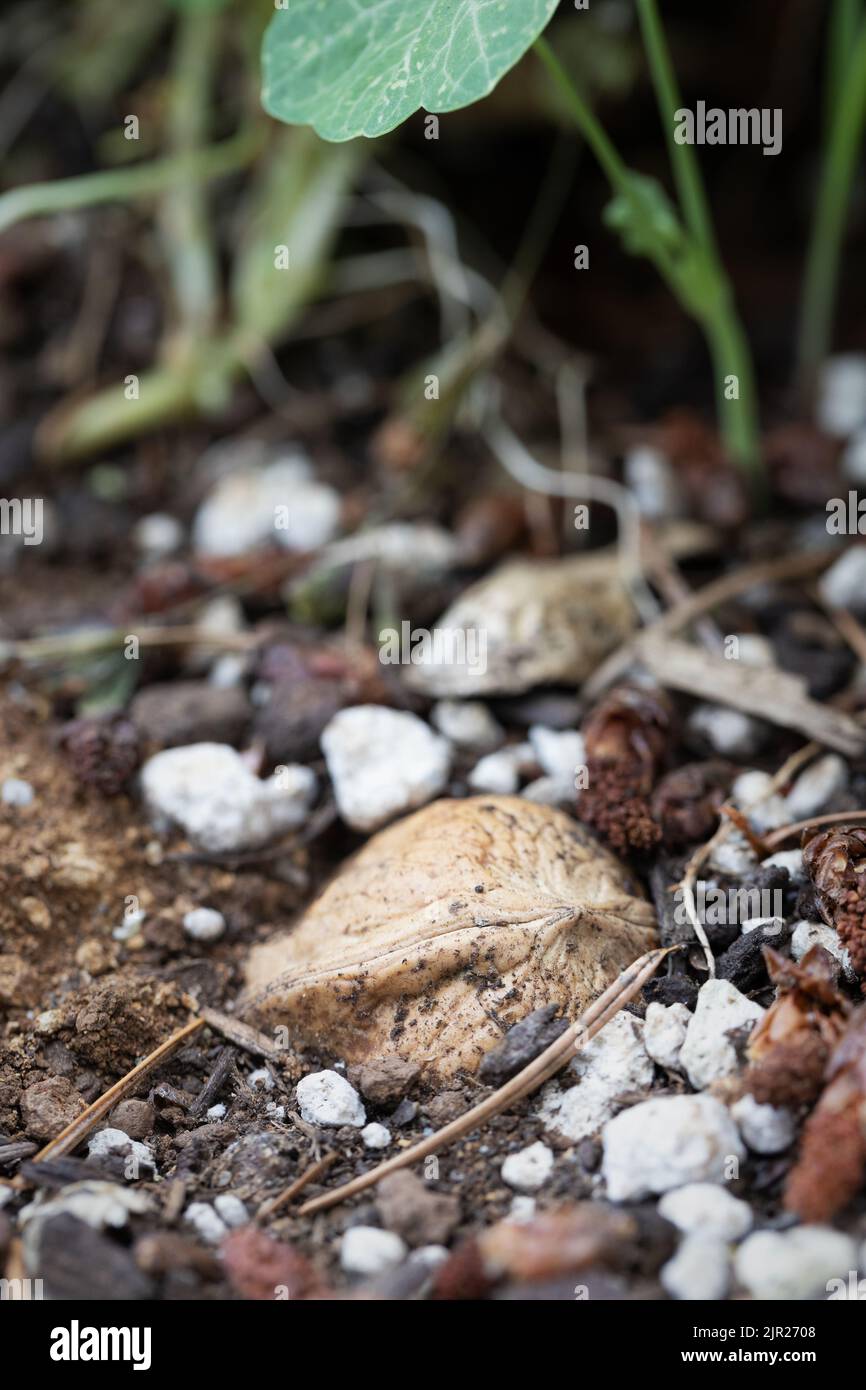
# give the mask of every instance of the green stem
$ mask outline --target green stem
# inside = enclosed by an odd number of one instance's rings
[[[854,46],[862,12],[862,0],[834,0],[829,25],[824,82],[824,119],[825,135],[831,127],[836,103],[836,95],[842,85],[849,58]]]
[[[246,166],[261,148],[265,127],[252,123],[224,142],[191,154],[174,155],[135,166],[24,186],[0,194],[0,233],[22,220],[37,216],[80,209],[101,204],[149,197],[163,193],[166,189],[183,180],[203,181],[222,176]]]
[[[818,369],[830,349],[841,249],[852,183],[866,123],[866,21],[862,21],[850,52],[828,130],[805,273],[803,297],[798,337],[798,373],[801,390],[807,399],[812,393]]]

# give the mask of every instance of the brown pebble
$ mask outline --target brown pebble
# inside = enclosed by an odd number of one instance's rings
[[[458,1196],[438,1193],[413,1174],[404,1170],[388,1175],[379,1185],[376,1195],[376,1208],[383,1223],[387,1229],[398,1234],[412,1246],[446,1243],[460,1219],[460,1203]]]
[[[84,1110],[85,1106],[81,1096],[68,1079],[57,1075],[35,1083],[22,1092],[20,1103],[23,1124],[27,1134],[38,1139],[49,1140],[55,1137]]]
[[[131,1139],[142,1140],[152,1132],[155,1120],[154,1108],[146,1101],[139,1099],[128,1099],[120,1102],[110,1114],[110,1124],[126,1133]]]

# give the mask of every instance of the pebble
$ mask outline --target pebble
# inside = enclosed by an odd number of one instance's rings
[[[646,1008],[644,1032],[644,1046],[651,1059],[667,1069],[675,1070],[679,1068],[680,1055],[692,1014],[685,1005],[678,1003],[667,1006],[652,1001]]]
[[[376,1150],[386,1148],[391,1142],[391,1133],[383,1124],[376,1122],[371,1122],[362,1129],[360,1137],[366,1148]]]
[[[630,1014],[622,1012],[615,1016],[572,1062],[571,1067],[581,1078],[578,1084],[562,1091],[556,1082],[545,1088],[538,1114],[548,1129],[574,1142],[595,1133],[603,1122],[612,1115],[619,1098],[626,1093],[643,1089],[653,1081],[653,1064],[646,1052],[643,1039],[643,1022]]]
[[[537,1191],[548,1179],[553,1169],[554,1159],[552,1150],[546,1145],[539,1141],[515,1153],[511,1154],[504,1160],[501,1170],[503,1180],[512,1188],[519,1192],[531,1193]]]
[[[183,1216],[184,1222],[192,1227],[201,1240],[208,1244],[219,1245],[228,1233],[229,1229],[228,1225],[211,1205],[205,1202],[193,1202],[185,1210]]]
[[[866,615],[866,546],[855,545],[847,549],[820,578],[818,585],[822,597],[831,606],[848,610],[858,615]]]
[[[754,756],[760,749],[765,739],[765,731],[761,723],[745,713],[718,705],[700,704],[692,712],[688,720],[688,727],[708,742],[713,750],[721,756],[737,759],[744,759]]]
[[[435,704],[431,711],[431,721],[440,733],[458,747],[484,751],[493,751],[505,740],[505,731],[482,701],[463,701],[443,700]]]
[[[343,1234],[340,1251],[340,1263],[343,1270],[349,1274],[372,1276],[391,1269],[402,1263],[408,1255],[408,1249],[404,1241],[396,1234],[376,1227],[360,1225],[352,1227]]]
[[[239,1228],[249,1222],[249,1214],[245,1205],[236,1195],[229,1193],[217,1195],[214,1200],[214,1208],[226,1226],[232,1229]]]
[[[155,1162],[152,1149],[146,1144],[132,1139],[129,1135],[119,1128],[106,1127],[92,1135],[88,1142],[88,1157],[95,1158],[116,1155],[133,1158],[136,1162],[155,1170]]]
[[[800,962],[812,946],[821,945],[839,962],[847,979],[853,981],[856,977],[851,965],[849,952],[843,945],[836,930],[827,924],[805,920],[801,920],[796,923],[791,938],[791,955],[796,962]]]
[[[524,1067],[555,1041],[568,1027],[567,1020],[556,1017],[558,1006],[554,1003],[549,1003],[527,1015],[511,1027],[500,1041],[483,1056],[479,1069],[479,1078],[487,1084],[499,1086]]]
[[[21,807],[29,805],[33,802],[35,794],[33,787],[28,781],[13,777],[4,780],[0,789],[0,799],[4,804]]]
[[[691,1183],[662,1195],[658,1205],[658,1213],[687,1235],[704,1235],[722,1241],[735,1241],[744,1236],[752,1227],[753,1217],[748,1203],[735,1197],[724,1188],[712,1183]]]
[[[348,1081],[336,1071],[326,1070],[305,1076],[297,1084],[297,1096],[302,1118],[309,1123],[326,1126],[350,1125],[359,1129],[366,1125],[365,1109],[358,1093]]]
[[[415,1174],[404,1169],[390,1174],[380,1182],[376,1191],[375,1204],[380,1219],[388,1229],[399,1234],[412,1247],[433,1244],[445,1244],[459,1222],[461,1213],[459,1197],[455,1194],[440,1193]]]
[[[85,1102],[67,1077],[53,1076],[32,1084],[23,1091],[19,1101],[23,1127],[28,1136],[40,1140],[51,1140],[57,1135],[85,1109]]]
[[[577,768],[585,763],[585,743],[582,735],[576,731],[561,732],[538,724],[529,728],[529,741],[539,764],[547,775],[573,787]]]
[[[260,1067],[252,1071],[247,1078],[247,1083],[251,1089],[273,1090],[274,1086],[274,1079],[271,1073],[267,1067]]]
[[[819,427],[828,433],[843,436],[850,435],[866,423],[866,355],[857,353],[845,353],[832,356],[824,362],[820,373],[815,415]]]
[[[180,550],[184,543],[185,533],[182,525],[173,515],[157,512],[143,516],[135,524],[132,531],[132,539],[137,549],[149,559],[160,559],[171,555]]]
[[[214,909],[203,907],[198,907],[186,913],[183,919],[183,927],[185,932],[190,938],[202,942],[211,942],[219,939],[224,933],[226,929],[226,923],[222,914]]]
[[[217,1121],[223,1119],[227,1112],[227,1106],[223,1103],[218,1103],[206,1109],[206,1119],[213,1121]]]
[[[37,1224],[59,1215],[71,1215],[96,1230],[108,1228],[119,1229],[127,1225],[130,1214],[143,1215],[152,1212],[153,1203],[148,1194],[130,1185],[94,1179],[68,1185],[47,1201],[34,1201],[20,1211],[18,1219],[21,1225]]]
[[[602,1132],[603,1148],[602,1173],[606,1181],[608,1197],[615,1202],[641,1199],[652,1193],[662,1193],[693,1182],[723,1182],[729,1174],[731,1161],[744,1159],[745,1151],[737,1129],[726,1107],[712,1096],[702,1094],[661,1097],[638,1103],[607,1122]]]
[[[769,774],[758,770],[751,770],[741,774],[735,779],[731,791],[731,795],[736,804],[745,811],[752,827],[759,834],[778,828],[791,820],[785,798],[775,793],[767,794],[772,784],[772,779]],[[758,801],[758,797],[764,797],[764,800]]]
[[[177,824],[198,847],[214,854],[235,853],[264,846],[304,822],[316,792],[316,776],[307,766],[289,765],[265,781],[256,777],[236,750],[223,744],[200,743],[158,752],[146,762],[140,775],[143,795],[151,815],[162,821]]]
[[[507,748],[487,755],[480,759],[467,778],[468,784],[474,791],[506,795],[515,795],[519,787],[519,768],[517,759],[513,748]]]
[[[144,740],[162,748],[186,746],[192,743],[209,743],[239,745],[251,718],[252,710],[246,692],[240,688],[221,689],[204,680],[184,680],[175,682],[160,682],[145,687],[133,699],[130,708],[130,717]]]
[[[352,1074],[352,1079],[364,1097],[374,1105],[381,1106],[402,1100],[406,1092],[418,1078],[420,1066],[397,1056],[385,1057],[361,1064]]]
[[[528,800],[542,804],[557,807],[572,805],[575,800],[575,787],[573,778],[565,779],[555,776],[544,776],[529,783],[521,792],[521,796]]]
[[[678,1300],[717,1301],[726,1297],[730,1282],[730,1252],[725,1242],[705,1233],[688,1235],[680,1244],[674,1256],[661,1268],[659,1276],[662,1286],[671,1297]]]
[[[154,1107],[145,1100],[130,1098],[119,1102],[110,1114],[110,1120],[115,1127],[125,1132],[132,1139],[143,1140],[153,1129],[156,1117]]]
[[[361,705],[343,709],[332,718],[321,736],[321,745],[333,785],[338,809],[344,821],[356,830],[373,831],[396,816],[427,803],[445,788],[450,770],[451,748],[448,742],[414,714],[376,705]]]
[[[219,479],[196,512],[192,530],[194,548],[200,554],[226,557],[242,555],[269,541],[293,551],[315,550],[329,542],[337,534],[341,511],[340,497],[334,489],[315,480],[308,460],[297,451],[262,468],[244,468]]]
[[[800,775],[786,798],[787,809],[790,822],[803,820],[819,814],[829,803],[848,787],[848,773],[845,761],[838,754],[828,754],[815,762]]]
[[[791,883],[800,886],[804,885],[808,880],[809,876],[804,863],[801,849],[794,849],[785,851],[780,851],[761,861],[761,868],[771,868],[778,867],[787,869]]]
[[[779,937],[783,934],[785,926],[785,918],[776,916],[763,918],[759,917],[747,919],[741,923],[741,935],[747,935],[756,930],[761,930],[762,934],[772,937]]]
[[[744,878],[753,874],[757,863],[757,857],[751,846],[741,832],[735,831],[713,849],[710,859],[710,866],[720,873],[737,878]]]
[[[633,446],[626,451],[623,461],[625,483],[634,498],[642,516],[655,520],[667,520],[681,513],[683,499],[674,470],[666,455],[652,445],[641,444]]]
[[[811,1225],[796,1227],[783,1232],[763,1231],[750,1235],[738,1249],[735,1258],[736,1278],[755,1299],[802,1300],[827,1294],[827,1282],[836,1277],[848,1278],[849,1271],[857,1269],[857,1249],[853,1239],[826,1226]]]
[[[514,1223],[523,1224],[532,1221],[536,1214],[537,1205],[535,1199],[531,1196],[523,1194],[514,1195],[506,1219]]]
[[[722,979],[710,979],[699,990],[696,1008],[690,1020],[680,1059],[693,1087],[699,1091],[736,1071],[738,1066],[737,1051],[727,1035],[732,1031],[756,1022],[764,1015],[765,1010],[742,994],[730,981]]]
[[[796,1123],[793,1114],[786,1108],[760,1103],[750,1094],[746,1094],[731,1106],[731,1113],[748,1148],[755,1152],[763,1154],[775,1154],[783,1151],[791,1145],[796,1135]]]

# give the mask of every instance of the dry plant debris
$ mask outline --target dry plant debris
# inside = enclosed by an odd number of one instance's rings
[[[842,824],[823,831],[804,833],[804,862],[812,878],[820,911],[825,921],[836,928],[843,943],[849,951],[852,966],[859,977],[866,975],[866,837],[866,828]]]
[[[660,831],[650,809],[649,796],[667,745],[671,722],[670,705],[662,692],[638,687],[622,686],[611,691],[590,714],[583,727],[586,746],[588,786],[579,796],[578,812],[582,820],[593,826],[620,852],[649,849],[660,840]]]
[[[352,1062],[396,1054],[423,1065],[427,1074],[445,1078],[463,1068],[472,1071],[509,1026],[540,1005],[556,1002],[573,1015],[610,984],[620,970],[655,943],[655,914],[621,864],[585,830],[559,811],[513,797],[494,796],[438,801],[377,835],[345,866],[291,932],[252,949],[243,1015],[264,1029],[286,1027],[290,1039],[320,1045]]]
[[[860,1190],[866,1167],[866,1005],[861,1005],[852,1016],[847,1029],[833,1051],[827,1069],[827,1085],[804,1127],[798,1161],[789,1175],[785,1193],[785,1206],[808,1222],[824,1222],[833,1218]]]

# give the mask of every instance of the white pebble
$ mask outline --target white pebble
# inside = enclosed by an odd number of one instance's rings
[[[504,740],[506,734],[487,706],[479,701],[462,701],[442,700],[431,709],[431,721],[440,733],[458,747],[486,751],[495,750]]]
[[[487,755],[480,759],[467,777],[468,785],[475,791],[506,795],[512,795],[517,792],[519,785],[519,774],[518,763],[513,750],[506,748]]]
[[[796,1125],[794,1117],[788,1109],[760,1103],[750,1094],[746,1094],[731,1106],[731,1112],[747,1145],[752,1151],[763,1154],[773,1154],[784,1151],[792,1144],[796,1133]]]
[[[772,779],[768,773],[757,770],[743,772],[734,782],[731,791],[732,799],[747,815],[752,828],[760,834],[787,824],[790,819],[788,807],[784,798],[770,791]]]
[[[585,763],[585,743],[582,735],[577,731],[557,731],[537,724],[529,729],[529,740],[538,762],[547,775],[558,779],[573,786],[577,769]]]
[[[758,752],[765,738],[764,728],[758,721],[743,712],[718,705],[700,704],[692,712],[687,722],[690,729],[705,739],[717,754],[736,759],[746,759]]]
[[[445,1246],[432,1244],[416,1248],[411,1251],[408,1257],[409,1263],[423,1265],[432,1271],[449,1259],[450,1253]]]
[[[243,1202],[235,1194],[227,1193],[215,1197],[214,1206],[220,1218],[230,1228],[237,1228],[249,1223],[249,1215]]]
[[[318,1125],[338,1126],[345,1125],[361,1128],[366,1125],[366,1113],[359,1095],[347,1080],[336,1071],[326,1070],[305,1076],[297,1084],[297,1097],[302,1117],[306,1122]]]
[[[857,1250],[855,1243],[850,1237],[825,1226],[798,1226],[785,1232],[762,1231],[750,1235],[737,1250],[735,1261],[736,1278],[755,1299],[801,1300],[826,1295],[828,1282],[837,1277],[847,1278],[849,1271],[856,1270]]]
[[[4,804],[22,807],[32,803],[35,795],[32,785],[27,781],[13,777],[4,780],[0,789],[0,799]]]
[[[710,866],[720,873],[739,878],[747,877],[754,872],[757,862],[757,855],[741,832],[735,830],[723,841],[714,848],[710,860]]]
[[[754,1221],[749,1204],[735,1197],[722,1187],[711,1183],[691,1183],[663,1195],[658,1204],[658,1213],[687,1235],[703,1235],[724,1241],[737,1241],[750,1230]]]
[[[219,480],[202,503],[193,521],[193,541],[197,553],[218,556],[242,555],[270,540],[294,551],[314,550],[329,542],[338,530],[341,508],[340,498],[333,488],[317,482],[312,476],[309,461],[297,451],[263,468],[243,468]]]
[[[508,1211],[507,1220],[516,1224],[524,1224],[533,1220],[536,1213],[537,1205],[534,1197],[524,1194],[518,1194],[513,1197]]]
[[[737,1053],[727,1034],[746,1025],[754,1025],[766,1012],[760,1005],[748,999],[729,981],[711,978],[700,988],[695,1011],[690,1020],[680,1059],[692,1085],[699,1090],[735,1072],[738,1066]]]
[[[803,885],[808,881],[808,874],[803,859],[802,851],[798,849],[780,851],[761,861],[761,866],[765,868],[774,867],[782,867],[788,870],[790,880],[792,884]]]
[[[742,1141],[726,1107],[712,1096],[702,1094],[661,1097],[638,1103],[607,1122],[602,1133],[604,1152],[602,1168],[610,1201],[627,1201],[665,1192],[688,1183],[706,1181],[722,1183],[745,1155]]]
[[[662,1268],[659,1275],[662,1286],[669,1295],[677,1300],[716,1301],[725,1298],[730,1282],[730,1252],[724,1241],[705,1234],[695,1234],[687,1237],[681,1242],[675,1254]]]
[[[386,1148],[391,1142],[391,1134],[387,1127],[377,1122],[371,1122],[362,1129],[360,1137],[366,1148],[376,1150]]]
[[[517,1152],[509,1155],[503,1162],[501,1171],[503,1180],[516,1191],[531,1193],[537,1191],[549,1178],[554,1166],[554,1157],[550,1148],[542,1142],[537,1142]]]
[[[828,754],[815,762],[801,774],[786,798],[787,811],[791,822],[807,819],[818,814],[836,797],[847,788],[848,773],[845,761],[838,754]]]
[[[824,600],[833,607],[849,610],[858,615],[866,614],[866,545],[851,545],[820,578],[817,585]]]
[[[141,518],[135,525],[132,532],[133,541],[138,550],[151,559],[166,557],[177,551],[183,546],[185,535],[183,526],[174,516],[163,513],[151,513]]]
[[[575,804],[576,792],[573,779],[565,779],[553,776],[545,776],[534,780],[524,787],[520,794],[527,800],[541,804],[558,807]]]
[[[362,705],[344,709],[334,716],[320,738],[340,814],[346,823],[360,831],[373,831],[404,812],[424,805],[444,789],[450,772],[451,748],[447,740],[434,733],[427,724],[412,713],[375,705]]]
[[[778,916],[772,917],[759,917],[747,919],[741,923],[741,935],[746,935],[755,930],[760,929],[768,937],[779,937],[785,929],[785,919]]]
[[[352,1227],[343,1234],[340,1252],[340,1265],[346,1273],[370,1276],[382,1273],[399,1265],[405,1260],[408,1254],[408,1247],[397,1234],[374,1227],[361,1225]]]
[[[235,749],[223,744],[201,743],[159,751],[146,762],[141,773],[142,792],[150,814],[162,823],[177,824],[199,848],[218,854],[261,848],[304,822],[316,792],[316,777],[308,767],[288,764],[264,782],[256,777]]]
[[[220,1243],[228,1233],[229,1227],[210,1203],[202,1202],[193,1202],[185,1210],[183,1216],[184,1222],[192,1227],[201,1240],[208,1244],[216,1245]]]
[[[272,1090],[275,1084],[273,1076],[267,1067],[261,1067],[252,1071],[247,1078],[247,1084],[253,1089],[260,1088],[264,1090]]]
[[[223,1103],[218,1103],[208,1108],[206,1112],[206,1118],[210,1120],[220,1120],[224,1118],[227,1112],[227,1106]]]
[[[595,1133],[603,1122],[611,1116],[620,1097],[648,1086],[654,1077],[653,1064],[646,1052],[643,1040],[644,1022],[630,1014],[622,1012],[615,1016],[577,1056],[571,1066],[571,1071],[580,1077],[578,1084],[563,1090],[556,1081],[545,1088],[538,1113],[546,1128],[574,1142]]]
[[[644,1043],[648,1055],[658,1064],[668,1069],[678,1069],[681,1051],[692,1014],[682,1002],[666,1006],[652,1001],[647,1007],[645,1016]]]
[[[836,930],[832,927],[821,922],[813,922],[803,919],[796,923],[791,937],[790,946],[792,958],[798,963],[814,945],[820,945],[839,961],[846,979],[853,981],[856,977],[851,965],[849,952],[843,945]]]
[[[224,934],[226,927],[225,919],[222,914],[214,909],[204,907],[200,907],[185,913],[183,920],[183,927],[186,934],[193,939],[204,942],[211,942],[217,940]]]
[[[816,420],[821,429],[831,434],[846,436],[851,434],[866,423],[866,355],[855,353],[844,353],[829,357],[824,363],[820,372],[816,405]]]
[[[88,1141],[88,1157],[101,1157],[111,1155],[119,1155],[133,1158],[136,1162],[152,1168],[155,1166],[153,1152],[149,1146],[141,1142],[132,1140],[125,1132],[116,1128],[108,1127],[95,1133]]]

